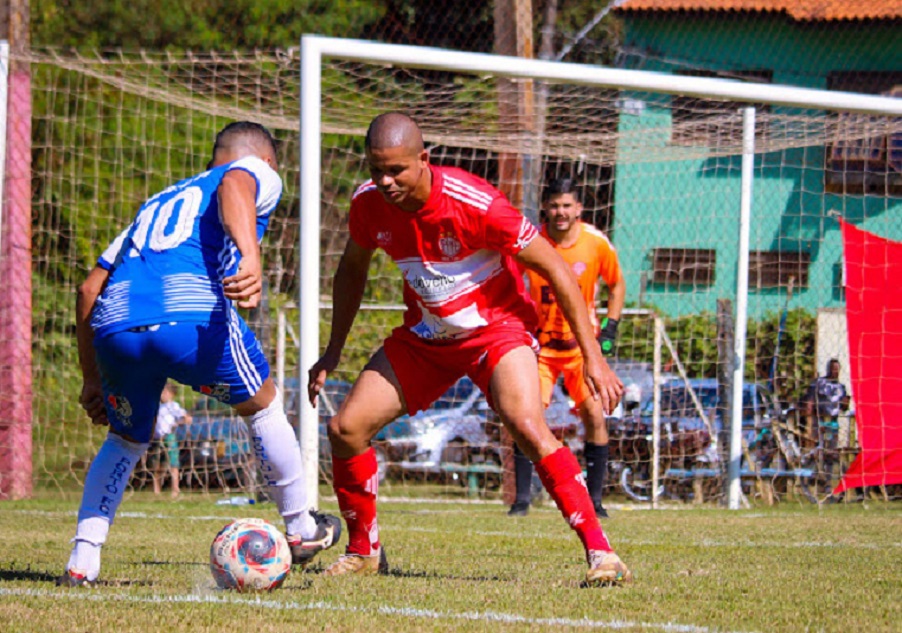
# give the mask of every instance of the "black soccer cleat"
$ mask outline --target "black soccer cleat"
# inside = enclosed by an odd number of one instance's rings
[[[525,516],[528,514],[530,505],[528,502],[515,502],[511,507],[508,512],[508,516],[518,517],[519,516]]]
[[[306,567],[319,552],[330,548],[338,542],[341,535],[341,520],[337,517],[332,515],[319,513],[311,508],[310,513],[314,518],[317,525],[317,531],[313,538],[305,540],[298,536],[287,536],[292,555],[292,563]]]

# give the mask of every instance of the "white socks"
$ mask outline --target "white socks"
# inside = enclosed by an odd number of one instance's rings
[[[88,580],[96,580],[100,569],[100,550],[106,538],[135,466],[149,445],[130,442],[110,432],[88,470],[84,486],[73,549],[66,570],[75,568],[86,573]]]
[[[258,467],[285,522],[287,534],[309,539],[315,536],[317,523],[309,513],[300,448],[296,435],[285,414],[281,394],[277,393],[275,398],[268,407],[246,418],[253,435],[253,443]]]

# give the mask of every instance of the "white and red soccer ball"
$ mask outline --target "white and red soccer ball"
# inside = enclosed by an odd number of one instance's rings
[[[254,518],[237,519],[224,527],[213,540],[210,551],[210,566],[213,577],[218,587],[243,592],[258,592],[271,591],[281,586],[290,571],[292,560],[291,552],[285,536],[272,524],[262,519]]]

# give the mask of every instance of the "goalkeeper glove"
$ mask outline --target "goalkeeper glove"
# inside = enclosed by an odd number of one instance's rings
[[[604,318],[601,325],[601,332],[599,337],[599,341],[602,351],[605,356],[609,356],[613,354],[614,347],[614,343],[616,339],[618,324],[619,324],[618,320],[610,318]]]

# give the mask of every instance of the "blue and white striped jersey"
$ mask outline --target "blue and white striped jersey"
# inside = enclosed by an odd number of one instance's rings
[[[257,238],[261,241],[282,192],[282,181],[278,174],[258,157],[247,157],[219,166],[177,183],[147,200],[130,226],[118,236],[99,258],[98,265],[110,271],[108,283],[95,307],[91,323],[96,335],[102,335],[138,326],[172,322],[227,322],[231,304],[223,295],[222,280],[237,271],[240,253],[225,231],[220,218],[217,190],[225,174],[230,170],[241,169],[252,175],[256,181]]]

